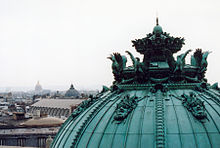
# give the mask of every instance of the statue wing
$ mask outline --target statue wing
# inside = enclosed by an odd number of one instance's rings
[[[131,59],[134,66],[136,66],[137,62],[136,58],[132,55],[133,54],[128,51],[125,52],[128,53]]]
[[[119,67],[121,67],[122,69],[123,65],[123,59],[121,55],[119,54],[121,53],[113,53],[113,54],[115,58],[115,59],[119,65]]]
[[[208,52],[204,52],[202,55],[202,61],[201,62],[202,70],[200,71],[204,72],[202,71],[206,71],[206,68],[208,64],[207,59],[207,58],[209,54],[210,53],[212,52],[206,51]]]
[[[206,60],[210,52],[211,53],[210,51],[205,51],[207,52],[204,52],[202,56],[203,60]]]
[[[181,59],[185,65],[185,59],[188,54],[188,53],[192,51],[191,49],[190,49],[185,52],[186,53],[181,54]]]
[[[126,56],[122,56],[123,64],[123,70],[126,66],[127,60]]]
[[[107,57],[107,59],[111,59],[109,60],[113,61],[113,55],[111,53],[110,57]]]
[[[190,49],[185,52],[185,57],[189,52],[193,51]]]

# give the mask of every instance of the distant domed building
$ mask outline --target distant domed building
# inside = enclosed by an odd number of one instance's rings
[[[72,83],[69,89],[69,90],[66,91],[65,96],[65,97],[69,97],[78,98],[80,97],[80,94],[74,87]]]
[[[43,89],[42,88],[42,87],[39,82],[39,80],[35,86],[35,93],[39,94],[40,93],[41,93]]]
[[[180,51],[184,43],[184,39],[179,37],[174,37],[163,31],[159,25],[157,19],[157,24],[152,33],[147,34],[146,38],[138,39],[132,41],[136,51],[144,55],[143,61],[133,55],[128,51],[126,51],[133,63],[133,66],[126,67],[127,58],[119,53],[113,53],[109,58],[112,62],[112,69],[115,80],[110,88],[104,87],[103,91],[97,95],[81,103],[61,127],[53,142],[52,147],[55,148],[59,147],[72,148],[136,148],[220,148],[220,90],[217,84],[210,85],[205,77],[205,73],[208,65],[207,61],[208,51],[204,52],[199,48],[191,55],[191,64],[185,64],[185,58],[191,50],[177,56],[177,60],[172,55]]]

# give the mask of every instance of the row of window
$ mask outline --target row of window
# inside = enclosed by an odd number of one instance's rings
[[[38,142],[36,146],[39,147],[45,147],[46,145],[46,139],[48,138],[43,137],[39,137],[38,140]],[[29,140],[26,138],[17,138],[17,146],[21,146],[22,147],[26,146],[26,140]],[[2,145],[6,145],[6,140],[11,140],[9,139],[0,139],[0,147]]]

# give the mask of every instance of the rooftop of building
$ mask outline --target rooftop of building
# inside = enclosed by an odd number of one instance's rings
[[[41,99],[41,100],[31,105],[33,107],[42,107],[55,108],[59,108],[68,109],[72,106],[78,106],[81,102],[85,100],[86,99]]]
[[[65,121],[59,118],[51,117],[44,117],[42,118],[35,118],[29,119],[26,121],[20,124],[21,126],[28,127],[48,127],[59,126],[63,124],[64,122]]]

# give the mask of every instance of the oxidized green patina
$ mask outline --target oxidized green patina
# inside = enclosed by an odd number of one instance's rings
[[[52,147],[76,147],[80,148],[89,147],[94,148],[98,147],[105,148],[119,148],[123,147],[130,148],[137,148],[141,147],[158,148],[220,148],[220,90],[217,83],[211,86],[207,82],[205,75],[208,63],[207,64],[208,51],[204,52],[200,49],[196,49],[191,58],[191,64],[185,64],[185,58],[193,50],[189,50],[182,54],[178,55],[176,61],[173,54],[181,50],[184,43],[184,38],[174,37],[163,31],[157,20],[157,24],[154,28],[152,33],[147,34],[147,37],[131,41],[137,52],[144,55],[143,60],[133,56],[131,52],[126,51],[132,61],[132,66],[126,67],[127,57],[118,53],[113,53],[109,58],[112,62],[112,70],[114,77],[113,85],[109,88],[104,86],[102,91],[94,97],[91,96],[89,100],[84,101],[72,114],[62,126],[53,142]]]

